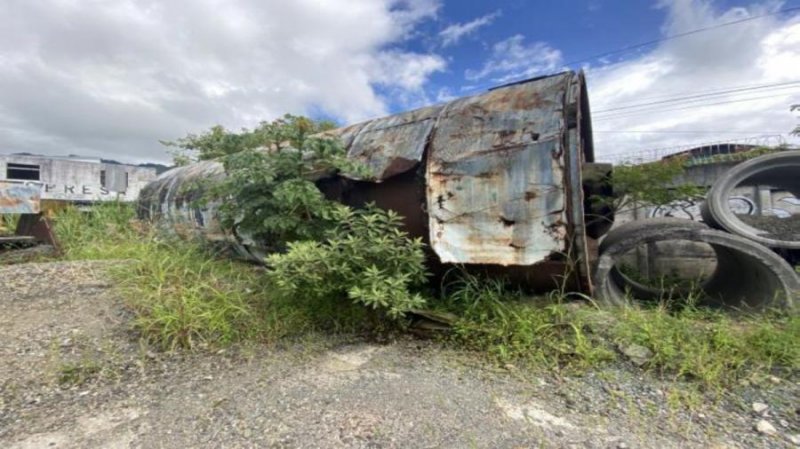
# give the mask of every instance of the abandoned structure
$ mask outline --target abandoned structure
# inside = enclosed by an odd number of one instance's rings
[[[116,201],[131,202],[137,199],[140,191],[146,184],[156,178],[156,169],[107,162],[99,159],[72,157],[57,157],[22,154],[0,155],[0,214],[21,214],[14,236],[0,237],[0,246],[40,242],[56,244],[45,213],[66,203],[83,205],[112,200]]]
[[[772,250],[753,241],[688,220],[668,219],[645,220],[625,225],[603,237],[610,230],[614,214],[599,207],[593,197],[612,194],[606,181],[612,169],[610,164],[595,164],[588,97],[583,73],[567,72],[491,89],[485,93],[341,128],[325,134],[341,140],[349,157],[367,166],[371,174],[365,177],[347,173],[329,173],[315,182],[328,197],[356,207],[372,202],[382,208],[394,210],[404,217],[404,228],[411,236],[423,238],[431,252],[429,261],[432,266],[457,264],[514,279],[535,291],[564,287],[596,296],[603,303],[624,303],[630,294],[641,298],[658,297],[662,292],[638,284],[617,270],[619,258],[635,246],[657,241],[680,239],[709,243],[718,260],[718,268],[702,287],[705,302],[732,307],[791,307],[800,282],[790,265]],[[221,161],[203,161],[166,172],[142,190],[139,202],[140,217],[157,221],[180,232],[192,232],[206,239],[227,241],[243,256],[263,263],[263,244],[237,229],[221,229],[214,201],[201,206],[194,200],[201,195],[197,181],[213,182],[226,176]]]
[[[43,156],[23,154],[0,155],[0,181],[9,181],[32,185],[37,184],[41,185],[40,199],[86,203],[110,200],[116,200],[129,202],[137,200],[140,191],[146,184],[156,178],[156,169],[104,162],[100,159],[69,157]]]

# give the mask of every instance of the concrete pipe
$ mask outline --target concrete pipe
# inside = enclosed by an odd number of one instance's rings
[[[683,240],[709,244],[716,254],[717,266],[713,273],[700,287],[701,295],[700,304],[742,310],[762,310],[768,308],[792,308],[795,299],[800,290],[800,280],[790,265],[768,248],[742,237],[711,229],[699,223],[678,219],[660,218],[632,222],[623,225],[610,232],[601,246],[601,254],[595,276],[596,296],[599,302],[608,305],[625,305],[630,299],[645,300],[657,298],[662,291],[638,284],[621,274],[616,267],[620,259],[624,254],[640,245],[657,242]]]
[[[701,209],[703,219],[708,225],[746,238],[772,248],[794,250],[800,249],[800,214],[784,218],[766,216],[758,217],[758,222],[750,224],[746,223],[730,209],[728,201],[735,188],[742,185],[767,186],[789,192],[800,199],[800,151],[786,151],[761,156],[737,165],[728,171],[714,183],[707,195],[706,200]],[[760,225],[763,229],[755,228]]]
[[[692,293],[689,287],[676,287],[668,290],[640,283],[628,276],[615,264],[609,274],[616,285],[622,285],[629,296],[646,301],[657,301],[669,295],[676,296],[685,296]],[[686,227],[697,229],[709,229],[706,225],[701,222],[692,220],[668,218],[664,221],[659,218],[631,222],[626,228],[634,232],[642,227],[647,227],[654,232],[660,226],[671,226],[678,222]],[[624,243],[629,237],[627,233],[621,232],[612,232],[603,239],[598,249],[599,253],[603,254],[606,250]]]

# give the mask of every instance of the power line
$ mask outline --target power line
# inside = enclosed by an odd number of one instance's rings
[[[800,6],[778,10],[773,12],[745,18],[733,21],[671,35],[622,47],[617,49],[596,54],[583,58],[570,61],[560,65],[563,67],[569,67],[575,64],[595,60],[603,57],[626,53],[638,49],[654,45],[663,42],[677,39],[704,32],[724,27],[732,26],[751,21],[762,19],[768,17],[800,11]],[[529,76],[497,85],[494,83],[485,83],[479,84],[465,91],[466,93],[475,92],[483,89],[487,87],[497,88],[525,81]]]
[[[739,24],[772,16],[788,13],[800,10],[800,7],[792,7],[760,15],[737,20],[716,25],[697,29],[682,33],[672,35],[657,39],[630,45],[619,49],[593,55],[582,59],[574,60],[564,64],[564,66],[570,66],[579,63],[597,59],[604,57],[627,52],[637,49],[657,44],[663,42],[680,38],[715,29]]]
[[[780,94],[778,95],[772,95],[748,98],[713,103],[709,103],[687,106],[679,108],[673,108],[649,110],[645,111],[640,110],[636,111],[625,111],[613,114],[600,116],[601,117],[595,117],[596,121],[615,119],[631,116],[633,116],[644,113],[681,111],[685,110],[719,105],[753,101],[772,98],[785,97],[787,94]]]
[[[731,90],[756,88],[774,85],[772,84],[747,84],[741,85],[732,85],[709,90],[695,91],[689,91],[678,93],[680,95],[699,95],[712,94],[722,92],[726,92]],[[665,99],[670,99],[675,97],[676,93],[670,93],[672,94],[659,95],[637,98],[637,101],[643,102],[650,101],[659,101]],[[800,83],[800,80],[793,80],[791,81],[787,81],[784,83]],[[783,82],[775,84],[783,84]],[[623,104],[620,106],[624,106],[627,104]]]
[[[737,88],[683,96],[672,97],[664,100],[641,103],[622,105],[607,109],[592,111],[596,114],[601,114],[621,110],[646,107],[654,105],[685,102],[690,103],[698,100],[715,97],[724,96],[736,93],[743,93],[760,90],[780,90],[800,87],[800,81],[792,81],[790,82],[769,84],[744,88]]]

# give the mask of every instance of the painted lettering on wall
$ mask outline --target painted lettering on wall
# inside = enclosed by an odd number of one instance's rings
[[[44,192],[47,193],[59,194],[59,193],[75,195],[77,190],[79,195],[89,195],[98,194],[102,196],[105,196],[118,193],[124,196],[127,192],[111,192],[106,188],[87,185],[68,185],[46,184],[44,186]]]

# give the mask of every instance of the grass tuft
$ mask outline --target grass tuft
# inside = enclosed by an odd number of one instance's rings
[[[461,345],[487,352],[501,362],[507,362],[515,359],[551,369],[579,369],[602,364],[613,359],[613,353],[591,332],[588,321],[582,315],[574,313],[573,308],[565,303],[544,298],[530,298],[499,279],[488,279],[462,273],[457,280],[447,286],[445,300],[450,312],[458,314],[462,317],[454,326],[454,340]]]
[[[135,326],[146,340],[166,350],[224,345],[238,341],[271,341],[316,331],[337,332],[363,332],[366,322],[363,308],[349,303],[343,304],[306,298],[291,298],[275,294],[264,276],[263,268],[233,260],[199,243],[160,233],[147,224],[134,220],[133,207],[120,203],[104,203],[84,212],[70,207],[60,212],[54,219],[54,228],[67,259],[124,259],[129,262],[109,268],[109,274],[128,305],[135,313]]]

